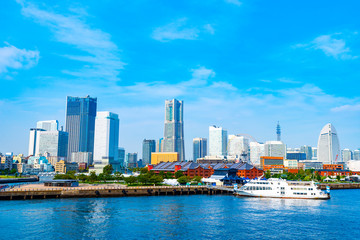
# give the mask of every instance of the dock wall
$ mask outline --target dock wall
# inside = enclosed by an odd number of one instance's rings
[[[152,186],[150,187],[99,187],[95,188],[81,187],[72,187],[33,189],[11,189],[0,192],[0,200],[13,200],[36,199],[59,198],[81,198],[104,197],[115,197],[138,196],[148,196],[185,195],[206,194],[210,195],[217,194],[231,194],[234,192],[221,189],[211,188],[204,186],[174,186],[170,187],[166,186]]]

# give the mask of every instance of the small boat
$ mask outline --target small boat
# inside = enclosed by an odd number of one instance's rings
[[[330,199],[330,188],[327,186],[326,192],[321,190],[315,182],[311,181],[288,181],[284,179],[271,178],[267,180],[256,179],[251,180],[240,188],[238,188],[236,184],[234,187],[234,194],[238,196],[249,197],[255,197],[278,198],[303,199]]]

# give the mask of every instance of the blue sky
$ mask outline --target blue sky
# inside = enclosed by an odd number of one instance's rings
[[[306,144],[315,146],[322,126],[329,122],[333,123],[338,132],[341,148],[360,148],[360,99],[359,95],[360,63],[359,33],[360,23],[357,10],[360,6],[358,1],[299,1],[217,0],[169,1],[165,0],[113,1],[108,0],[98,1],[61,1],[54,5],[52,1],[3,1],[0,10],[0,80],[1,84],[0,105],[0,152],[27,152],[29,128],[34,127],[39,120],[58,119],[64,126],[66,96],[82,96],[89,95],[98,97],[98,110],[118,112],[120,119],[120,144],[129,152],[141,152],[142,139],[157,139],[163,136],[164,100],[175,98],[184,101],[185,143],[187,158],[192,156],[192,137],[208,137],[208,126],[215,124],[228,129],[229,134],[247,133],[253,136],[259,141],[274,140],[277,120],[281,123],[284,141],[290,148]]]

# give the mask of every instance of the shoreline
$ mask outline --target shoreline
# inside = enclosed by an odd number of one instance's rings
[[[114,186],[99,186],[77,187],[57,187],[35,188],[16,188],[0,192],[0,200],[16,200],[58,198],[89,198],[112,197],[144,196],[156,196],[193,195],[204,194],[208,195],[219,194],[233,194],[232,188],[219,188],[204,186],[156,186],[136,187]]]

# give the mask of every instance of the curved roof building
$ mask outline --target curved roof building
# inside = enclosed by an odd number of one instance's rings
[[[318,161],[322,162],[324,164],[333,164],[341,160],[340,150],[340,146],[338,136],[336,130],[332,124],[328,123],[322,128],[318,141]]]

